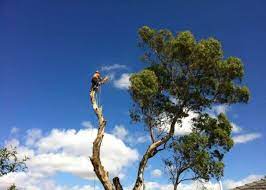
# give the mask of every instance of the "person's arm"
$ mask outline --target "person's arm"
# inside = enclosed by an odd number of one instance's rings
[[[108,77],[107,76],[105,77],[101,77],[101,81],[100,79],[101,84],[102,84],[108,81]]]

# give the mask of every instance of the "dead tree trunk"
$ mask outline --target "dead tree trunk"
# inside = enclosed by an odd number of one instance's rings
[[[106,124],[106,122],[103,116],[102,111],[102,110],[98,105],[96,101],[95,95],[96,91],[92,89],[90,92],[90,96],[92,105],[95,113],[97,117],[99,125],[98,128],[98,132],[96,138],[93,143],[93,146],[92,155],[90,158],[92,164],[94,168],[94,171],[106,190],[112,190],[114,189],[112,184],[109,178],[108,172],[107,172],[101,162],[100,157],[100,150],[102,141],[104,136],[104,132]]]
[[[92,164],[94,168],[94,171],[104,187],[105,190],[122,190],[122,186],[121,185],[118,177],[114,178],[114,186],[112,183],[110,179],[109,180],[109,175],[107,171],[105,169],[101,162],[100,155],[100,150],[102,141],[104,136],[104,132],[106,124],[106,121],[103,116],[102,109],[97,103],[95,96],[96,92],[93,88],[90,92],[90,97],[93,109],[97,117],[98,121],[98,132],[93,144],[92,156],[90,158]]]

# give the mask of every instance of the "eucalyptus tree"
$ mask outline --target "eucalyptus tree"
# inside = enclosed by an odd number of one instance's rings
[[[194,172],[201,171],[205,165],[211,168],[218,158],[222,163],[221,155],[229,150],[233,146],[233,142],[230,136],[232,128],[226,116],[222,115],[215,117],[208,115],[206,110],[215,105],[228,105],[238,103],[247,103],[249,99],[249,89],[241,83],[244,75],[243,65],[240,59],[236,57],[232,57],[224,58],[221,43],[217,40],[212,38],[196,40],[192,33],[188,31],[173,33],[167,29],[157,30],[145,26],[139,29],[139,44],[144,52],[142,59],[144,63],[143,69],[138,72],[131,75],[129,92],[132,98],[132,107],[130,110],[130,115],[133,122],[141,122],[149,134],[151,141],[141,159],[138,168],[133,190],[139,190],[143,188],[144,184],[144,175],[145,169],[150,158],[154,157],[169,146],[166,145],[174,138],[178,139],[175,142],[175,148],[182,145],[187,146],[183,149],[177,148],[174,150],[179,151],[189,148],[190,141],[195,141],[201,143],[199,149],[203,149],[207,146],[218,145],[220,148],[216,150],[209,149],[208,155],[217,153],[210,158],[203,152],[199,152],[199,158],[202,162],[203,167],[200,164],[194,167]],[[103,116],[102,110],[95,99],[95,91],[91,91],[90,96],[93,107],[99,121],[99,125],[98,134],[93,144],[93,153],[91,160],[95,173],[103,185],[106,190],[115,189],[122,189],[119,178],[115,177],[112,183],[109,178],[109,174],[101,163],[100,154],[101,143],[103,138],[106,121]],[[188,137],[177,138],[175,135],[175,130],[182,126],[182,120],[191,114],[196,115],[192,120],[194,130],[192,134]],[[220,162],[216,166],[218,176],[220,176],[223,168]],[[211,172],[203,173],[203,176],[212,176]],[[187,157],[180,157],[180,159],[189,159],[190,155]]]

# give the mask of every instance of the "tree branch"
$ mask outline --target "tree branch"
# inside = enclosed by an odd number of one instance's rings
[[[178,115],[176,115],[173,119],[168,134],[159,140],[151,144],[148,148],[143,156],[141,161],[139,165],[137,177],[133,190],[141,190],[143,186],[144,180],[144,171],[148,161],[151,157],[155,156],[158,151],[156,151],[157,148],[162,145],[166,143],[174,134],[175,129],[175,125],[178,119]]]

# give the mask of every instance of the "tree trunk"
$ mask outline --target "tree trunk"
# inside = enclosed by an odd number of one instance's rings
[[[113,183],[115,187],[116,190],[123,190],[122,186],[118,177],[114,177],[116,178],[113,178]]]
[[[174,190],[178,190],[177,189],[178,184],[176,182],[174,185]]]
[[[114,180],[116,181],[116,186],[113,186],[112,182],[110,181],[108,172],[105,169],[101,162],[100,157],[100,150],[102,141],[104,136],[104,132],[106,124],[106,121],[103,116],[102,112],[102,108],[100,108],[97,104],[95,97],[95,90],[92,89],[90,92],[90,97],[93,108],[98,120],[98,124],[99,123],[97,136],[93,143],[93,146],[92,155],[90,158],[92,164],[94,168],[94,171],[104,187],[105,190],[112,190],[116,189],[117,190],[121,190],[122,188],[119,189],[120,185],[122,187],[118,179]]]
[[[147,164],[148,160],[157,154],[157,148],[166,143],[167,143],[170,138],[174,135],[175,126],[178,117],[176,116],[171,123],[171,126],[168,134],[159,140],[150,145],[143,156],[139,166],[137,177],[133,190],[141,190],[143,189],[144,181],[144,171]]]
[[[113,178],[113,183],[110,181],[108,173],[105,169],[101,162],[100,157],[100,150],[102,141],[104,136],[104,132],[106,124],[106,121],[103,116],[102,109],[98,105],[95,98],[95,90],[92,89],[90,92],[90,97],[92,105],[93,108],[98,120],[98,131],[97,136],[93,143],[93,148],[92,155],[90,158],[92,164],[94,168],[94,171],[104,187],[105,190],[122,190],[122,185],[121,185],[118,177]],[[146,166],[149,159],[157,154],[158,151],[157,148],[164,144],[168,142],[170,138],[174,135],[175,126],[178,117],[176,115],[172,121],[170,129],[168,134],[159,140],[151,144],[146,151],[142,158],[141,162],[140,162],[137,176],[135,184],[133,188],[133,190],[141,190],[143,189],[144,181],[144,171]]]
[[[175,181],[174,186],[174,190],[177,190],[177,186],[178,186],[180,182],[179,181],[179,173]]]

